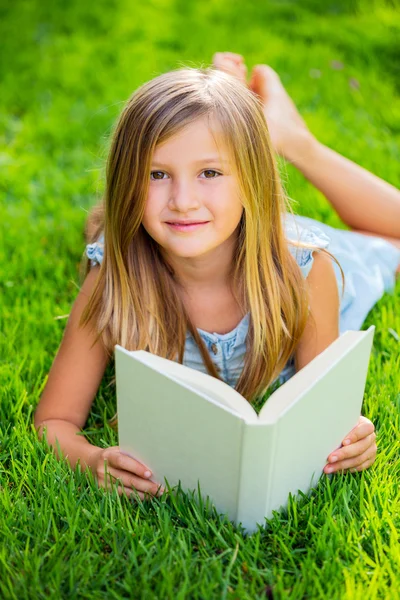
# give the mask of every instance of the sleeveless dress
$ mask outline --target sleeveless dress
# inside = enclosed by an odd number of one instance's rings
[[[385,292],[394,290],[396,269],[400,263],[400,250],[382,238],[334,228],[310,218],[287,213],[284,217],[283,223],[289,250],[296,260],[304,277],[308,276],[314,260],[313,253],[322,248],[328,249],[340,263],[345,277],[345,289],[342,299],[342,279],[338,265],[332,261],[339,289],[340,305],[340,335],[348,330],[359,330],[369,312]],[[246,349],[246,340],[251,313],[247,313],[233,330],[225,334],[210,332],[198,328],[199,334],[202,338],[223,380],[231,386],[235,387],[243,368]],[[191,334],[187,331],[183,361],[183,364],[200,371],[207,373],[199,351]],[[93,266],[101,263],[103,256],[103,237],[96,242],[86,246],[86,253]],[[282,383],[295,374],[294,356],[293,355],[276,380]],[[316,249],[295,248],[289,240],[297,240],[315,245]]]

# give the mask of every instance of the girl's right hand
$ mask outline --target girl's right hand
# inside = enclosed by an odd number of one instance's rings
[[[134,496],[136,494],[131,490],[135,490],[142,500],[147,499],[151,496],[160,496],[166,490],[159,484],[149,480],[152,474],[148,468],[133,458],[121,452],[119,446],[114,446],[103,449],[99,448],[94,457],[92,465],[92,469],[100,486],[110,490],[110,481],[119,480],[118,491],[119,495],[125,494]]]

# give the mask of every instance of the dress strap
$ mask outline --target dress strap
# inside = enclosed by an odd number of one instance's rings
[[[299,266],[304,277],[307,277],[312,267],[314,259],[313,253],[322,249],[327,249],[331,242],[331,238],[323,231],[319,227],[312,225],[302,226],[296,219],[293,221],[292,215],[288,215],[285,221],[285,232],[289,249]],[[307,243],[315,246],[315,248],[299,248],[290,241]]]
[[[98,264],[100,265],[102,263],[104,255],[104,236],[105,235],[101,234],[97,241],[91,244],[86,245],[86,254],[88,258],[91,262],[92,267]]]

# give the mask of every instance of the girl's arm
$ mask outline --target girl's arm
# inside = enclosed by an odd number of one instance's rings
[[[307,278],[310,300],[310,315],[302,337],[297,347],[295,357],[296,371],[301,369],[339,337],[339,298],[337,284],[331,258],[327,255],[321,252],[314,254],[314,263]],[[361,470],[367,468],[374,462],[376,455],[376,448],[374,426],[369,420],[361,416],[358,424],[346,437],[341,448],[333,451],[328,458],[328,463],[323,470],[327,473],[342,470]]]
[[[62,454],[67,457],[72,469],[79,461],[83,467],[92,469],[101,486],[107,487],[107,477],[111,476],[120,480],[126,488],[140,490],[139,495],[143,500],[144,492],[156,493],[159,485],[148,480],[147,468],[137,461],[119,451],[118,446],[104,449],[90,444],[80,433],[86,421],[92,404],[108,362],[108,355],[101,341],[94,343],[95,337],[94,331],[89,327],[80,328],[79,323],[83,311],[94,288],[99,272],[99,267],[93,267],[89,273],[73,306],[60,347],[49,374],[48,380],[34,417],[34,422],[40,436],[44,433],[42,429],[47,428],[47,440],[58,453],[57,442]],[[119,485],[118,492],[123,494],[123,488]],[[107,476],[105,472],[105,460],[107,464]]]
[[[97,279],[99,268],[93,268],[88,275],[74,304],[66,327],[63,339],[50,371],[47,383],[36,411],[34,419],[35,427],[39,427],[40,435],[46,425],[48,442],[56,448],[56,437],[63,454],[67,455],[70,465],[74,468],[79,458],[84,466],[93,466],[98,447],[92,445],[82,436],[77,436],[87,419],[89,411],[107,365],[108,360],[106,352],[101,343],[97,343],[91,348],[94,338],[87,328],[83,329],[78,326],[79,320]]]
[[[305,329],[297,347],[295,357],[296,371],[301,369],[339,337],[339,296],[336,278],[330,256],[321,252],[314,252],[314,261],[307,279],[309,294],[310,315]]]

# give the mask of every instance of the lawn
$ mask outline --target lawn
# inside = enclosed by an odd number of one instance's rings
[[[87,212],[101,195],[104,183],[104,166],[110,131],[125,100],[138,85],[157,74],[184,64],[198,66],[208,64],[214,51],[229,50],[244,54],[249,66],[266,61],[276,68],[313,132],[320,140],[398,187],[400,183],[400,109],[399,96],[400,20],[397,2],[329,0],[225,2],[218,0],[153,0],[141,3],[130,0],[102,0],[97,2],[21,0],[0,5],[0,71],[3,89],[0,98],[0,221],[1,350],[0,460],[0,597],[5,599],[52,598],[292,598],[366,599],[400,597],[400,494],[399,490],[400,330],[400,281],[393,295],[385,295],[369,315],[363,327],[377,326],[362,412],[376,424],[379,451],[375,465],[366,472],[325,477],[311,495],[290,500],[288,510],[278,513],[249,537],[209,505],[200,508],[186,495],[139,504],[97,488],[94,480],[56,460],[34,433],[33,415],[79,286],[79,265],[84,248],[83,228]],[[345,228],[324,197],[290,166],[280,161],[282,177],[297,212]],[[115,393],[107,385],[112,373],[107,371],[85,430],[90,442],[104,446],[117,444],[117,435],[106,422],[115,412]]]

